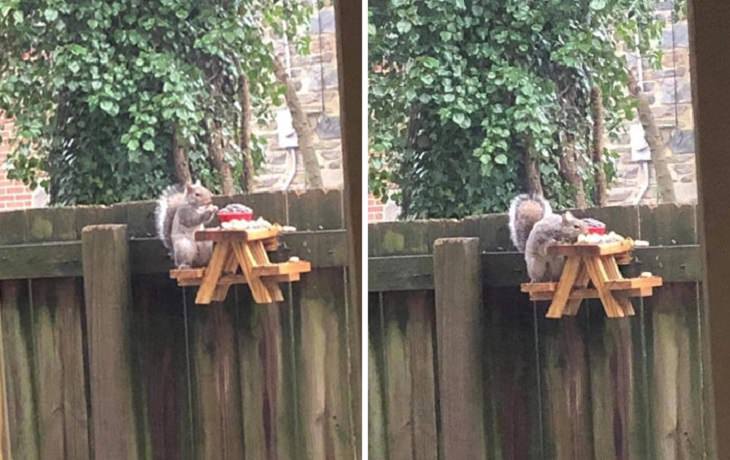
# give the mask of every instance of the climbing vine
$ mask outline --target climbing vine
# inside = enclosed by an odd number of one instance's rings
[[[566,178],[566,168],[574,168],[590,198],[593,187],[591,149],[591,90],[598,87],[602,96],[606,131],[615,136],[623,120],[634,117],[635,103],[628,93],[627,60],[622,50],[639,48],[643,56],[656,64],[662,24],[654,18],[653,0],[584,0],[571,3],[559,0],[523,1],[456,0],[452,2],[429,0],[371,0],[369,15],[370,189],[381,198],[391,195],[403,208],[405,216],[426,217],[454,217],[506,209],[509,199],[520,190],[541,191],[560,206],[575,205],[576,190]],[[603,166],[612,178],[614,153],[605,150]],[[568,153],[574,159],[561,165],[561,158]],[[395,184],[398,192],[391,192],[390,184]]]
[[[308,45],[300,31],[309,22],[309,7],[299,1],[273,2],[266,0],[199,1],[185,0],[82,0],[0,0],[0,111],[15,119],[16,137],[9,163],[9,175],[34,187],[40,185],[50,189],[52,200],[58,203],[107,203],[152,197],[174,179],[173,147],[184,149],[194,176],[216,190],[221,186],[217,170],[210,165],[209,148],[212,142],[224,142],[227,162],[239,178],[242,174],[240,119],[242,112],[238,86],[248,81],[254,121],[268,121],[270,107],[280,102],[285,91],[274,75],[275,53],[271,38],[285,35],[303,51]],[[262,140],[252,136],[251,150],[255,160],[261,157]]]

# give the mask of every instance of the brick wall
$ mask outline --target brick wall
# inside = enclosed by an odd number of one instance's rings
[[[11,147],[11,142],[13,134],[13,122],[0,117],[0,134],[3,140],[0,144],[0,211],[30,207],[32,203],[32,192],[20,182],[11,180],[6,177],[5,162]]]

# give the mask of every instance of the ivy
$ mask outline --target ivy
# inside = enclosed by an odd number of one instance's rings
[[[615,137],[626,118],[632,118],[635,108],[627,90],[628,79],[626,59],[620,49],[637,48],[653,63],[659,62],[656,50],[662,24],[654,18],[653,0],[586,0],[575,2],[556,0],[522,1],[465,0],[450,2],[431,0],[371,0],[369,12],[369,74],[370,190],[383,199],[391,194],[389,184],[395,184],[399,190],[392,196],[403,208],[406,217],[456,217],[477,213],[503,211],[514,194],[524,188],[526,154],[536,162],[545,194],[560,206],[574,205],[574,192],[561,176],[560,159],[567,138],[576,143],[579,171],[590,193],[593,178],[588,150],[590,145],[590,92],[593,85],[601,88],[604,100],[606,129]],[[604,166],[610,178],[614,172],[615,153],[606,151]]]
[[[242,109],[238,102],[238,89],[241,73],[248,78],[255,121],[263,124],[270,119],[270,107],[281,102],[284,89],[276,80],[273,70],[274,49],[271,37],[287,35],[303,52],[308,46],[300,31],[308,24],[310,10],[303,2],[273,2],[266,0],[237,0],[228,2],[180,0],[81,0],[38,0],[32,1],[0,0],[0,109],[15,120],[17,138],[9,162],[9,176],[34,187],[41,185],[50,189],[54,203],[105,203],[150,198],[175,179],[172,160],[173,138],[186,149],[193,173],[213,189],[218,189],[218,179],[208,160],[209,122],[218,122],[227,143],[227,160],[236,171],[243,168],[236,138]],[[254,159],[261,160],[263,140],[254,137]]]

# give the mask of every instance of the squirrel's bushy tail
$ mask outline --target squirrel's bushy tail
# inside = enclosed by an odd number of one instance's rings
[[[526,243],[533,226],[540,220],[547,215],[553,213],[550,204],[541,196],[533,194],[520,194],[512,200],[509,211],[509,219],[510,237],[515,247],[521,252],[525,252]]]
[[[168,249],[172,249],[172,242],[171,238],[172,226],[176,208],[184,203],[185,194],[185,190],[184,186],[178,185],[173,185],[166,188],[163,192],[157,203],[156,214],[156,226],[158,238],[162,241],[164,246]]]

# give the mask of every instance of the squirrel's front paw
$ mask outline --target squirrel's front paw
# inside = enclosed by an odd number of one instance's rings
[[[216,205],[211,204],[208,208],[209,211],[214,213],[218,211],[219,209]]]

